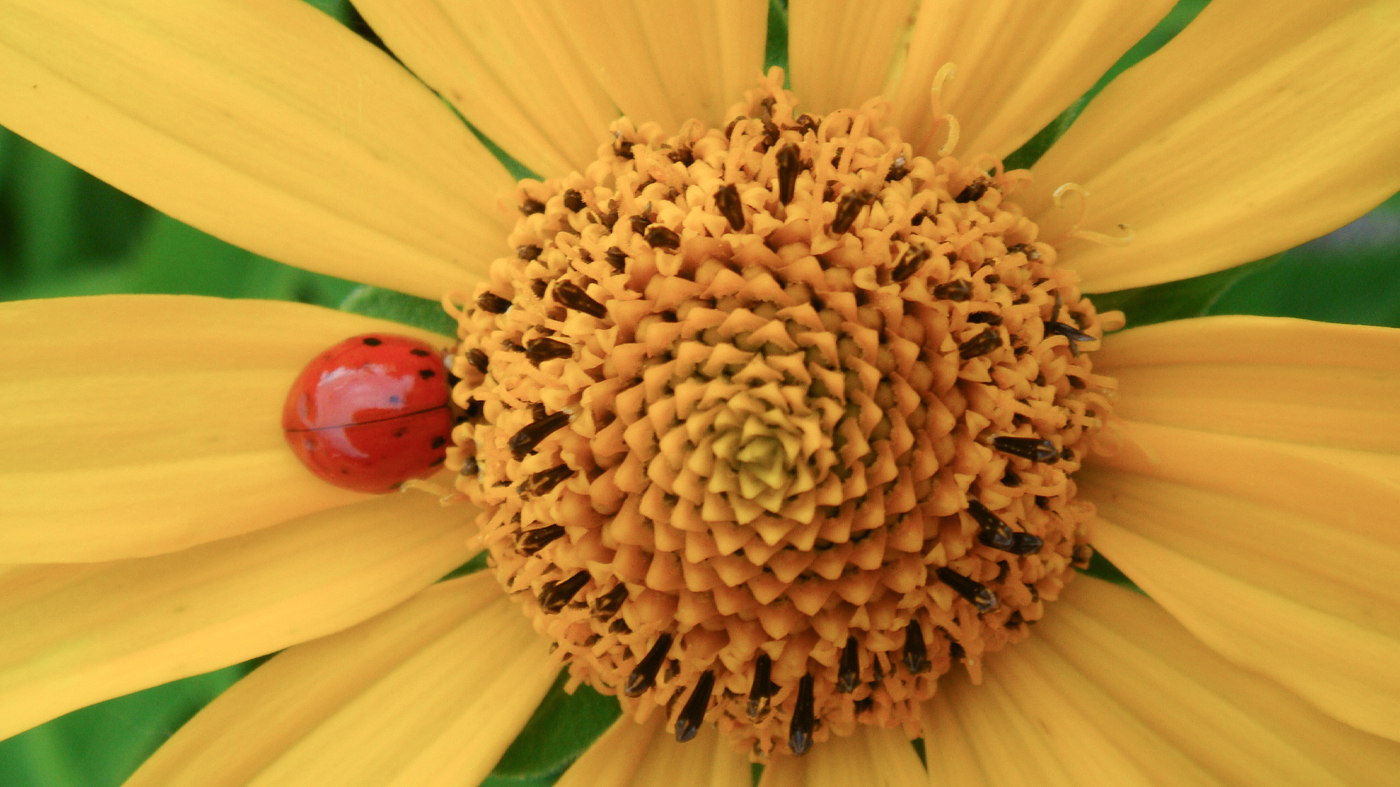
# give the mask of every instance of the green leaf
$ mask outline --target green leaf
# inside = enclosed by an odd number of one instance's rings
[[[488,551],[484,550],[472,558],[443,577],[438,581],[445,581],[469,575],[485,569],[487,567]]]
[[[586,685],[580,686],[573,695],[566,694],[563,688],[568,679],[566,674],[561,674],[534,714],[493,771],[493,777],[511,780],[532,780],[552,777],[560,773],[571,763],[622,714],[616,698],[602,695]]]
[[[1127,327],[1139,327],[1167,321],[1201,316],[1205,315],[1230,288],[1246,277],[1269,268],[1277,262],[1281,255],[1275,255],[1267,258],[1202,276],[1143,287],[1089,295],[1099,313],[1121,309],[1127,317]]]
[[[1088,569],[1077,569],[1081,573],[1114,583],[1118,585],[1147,595],[1119,569],[1106,558],[1096,550],[1093,554]]]
[[[775,65],[784,69],[787,84],[790,88],[788,44],[788,16],[786,0],[770,0],[767,21],[764,72]]]
[[[1400,278],[1394,274],[1400,267],[1400,195],[1339,231],[1284,253],[1277,264],[1262,274],[1245,275],[1213,304],[1210,314],[1244,314],[1294,317],[1329,322],[1400,327]]]
[[[340,305],[341,310],[372,317],[394,321],[448,336],[456,336],[457,323],[444,312],[440,303],[394,291],[363,285],[351,292]]]
[[[0,783],[8,787],[115,787],[123,782],[153,751],[199,710],[249,671],[249,663],[180,680],[80,709],[0,743]]]

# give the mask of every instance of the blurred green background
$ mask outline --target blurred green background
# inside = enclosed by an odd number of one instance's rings
[[[337,306],[356,284],[295,269],[230,246],[149,208],[7,131],[0,128],[0,300],[116,293],[185,293],[236,298],[269,298]],[[1178,285],[1120,294],[1102,300],[1128,309],[1130,320],[1141,322],[1189,313],[1281,315],[1329,321],[1400,327],[1400,199],[1393,198],[1349,226],[1239,272]],[[114,787],[191,715],[253,667],[250,663],[139,692],[77,711],[0,744],[0,785],[7,787]],[[1166,42],[1205,5],[1204,0],[1184,0],[1104,81]],[[1081,101],[1011,159],[1023,165],[1034,159],[1075,117]],[[774,0],[770,23],[770,62],[784,64],[786,23],[784,5]],[[307,0],[368,37],[368,30],[342,0]]]

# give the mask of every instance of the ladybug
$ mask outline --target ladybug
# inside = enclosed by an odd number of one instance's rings
[[[325,351],[305,367],[292,385],[284,406],[282,424],[287,443],[305,465],[318,476],[334,485],[360,492],[384,493],[396,490],[406,480],[428,476],[443,464],[455,419],[450,404],[450,382],[439,351],[420,340],[389,334],[368,334],[351,337]]]

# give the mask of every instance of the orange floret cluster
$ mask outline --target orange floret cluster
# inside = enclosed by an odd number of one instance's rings
[[[1009,195],[1026,178],[993,162],[919,158],[884,121],[882,102],[818,117],[793,113],[796,102],[776,73],[731,110],[723,128],[690,121],[675,136],[623,119],[586,173],[519,185],[515,255],[495,261],[489,282],[462,304],[454,399],[464,411],[449,458],[460,489],[482,508],[481,529],[500,580],[579,680],[616,695],[636,718],[664,712],[682,741],[710,722],[760,758],[851,732],[857,723],[899,726],[918,735],[919,702],[933,696],[939,676],[961,661],[976,679],[982,655],[1022,638],[1086,556],[1084,524],[1089,514],[1070,477],[1108,409],[1112,380],[1093,374],[1088,354],[1103,336],[1100,318]]]

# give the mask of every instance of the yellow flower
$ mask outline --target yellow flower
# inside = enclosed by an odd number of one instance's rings
[[[556,677],[547,646],[489,576],[433,583],[472,555],[470,515],[419,493],[370,499],[323,485],[287,452],[275,418],[291,378],[320,349],[355,333],[411,328],[296,304],[131,295],[4,304],[0,436],[0,734],[10,734],[101,699],[286,649],[199,714],[134,776],[131,785],[476,784],[490,770]],[[766,784],[1392,783],[1400,768],[1400,493],[1400,331],[1230,316],[1168,323],[1114,334],[1094,356],[1095,369],[1118,378],[1116,450],[1075,475],[1081,497],[1098,507],[1090,540],[1151,598],[1084,577],[1066,589],[1031,637],[986,659],[981,686],[954,670],[922,710],[927,769],[901,732],[868,726],[769,764]],[[477,287],[511,230],[494,201],[513,186],[506,172],[421,79],[517,159],[548,178],[587,168],[618,110],[673,132],[691,116],[715,125],[762,66],[764,3],[506,5],[425,0],[365,0],[357,5],[408,70],[306,5],[287,0],[0,0],[0,123],[180,219],[274,259],[430,298]],[[1391,0],[1278,3],[1216,0],[1180,37],[1111,84],[1035,167],[1020,203],[1089,294],[1189,277],[1265,256],[1342,225],[1400,188],[1400,8]],[[792,2],[792,86],[808,112],[826,113],[888,95],[892,122],[920,155],[935,155],[955,117],[964,158],[1005,156],[1053,118],[1167,10],[1170,2],[842,4]],[[649,722],[620,721],[563,776],[566,784],[748,784],[748,763],[709,727],[682,745]],[[1088,201],[1060,212],[1052,191],[1076,182]],[[1131,244],[1102,243],[1120,225],[1132,228]]]

